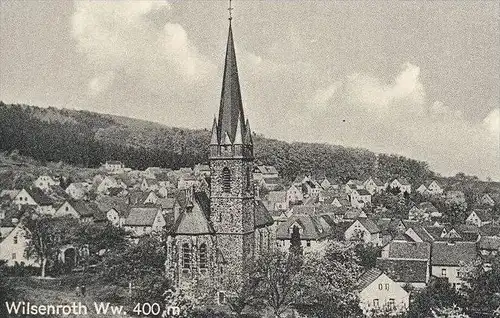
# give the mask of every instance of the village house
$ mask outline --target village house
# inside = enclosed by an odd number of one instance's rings
[[[493,217],[491,213],[487,210],[481,209],[475,209],[470,212],[470,213],[466,219],[466,224],[473,225],[480,227],[493,222]]]
[[[50,189],[51,186],[55,186],[60,184],[59,180],[47,175],[40,175],[33,183],[33,185],[38,188],[45,191]]]
[[[372,195],[376,193],[380,193],[386,189],[387,185],[388,184],[383,182],[379,179],[370,177],[363,183],[364,189],[365,189]]]
[[[276,239],[277,248],[284,252],[288,252],[291,245],[291,239],[293,231],[298,231],[300,238],[302,248],[304,253],[315,252],[320,252],[324,251],[327,245],[328,241],[327,239],[330,232],[330,226],[320,217],[312,215],[298,214],[292,214],[286,222],[281,223],[277,226]]]
[[[66,193],[72,198],[76,200],[80,200],[84,198],[90,190],[91,189],[91,185],[89,183],[85,182],[75,182],[68,185],[68,186],[65,190]]]
[[[120,174],[124,172],[125,170],[125,166],[122,162],[118,161],[105,161],[107,162],[103,165],[102,166],[107,173],[112,174]]]
[[[358,218],[348,227],[344,234],[345,240],[348,241],[362,241],[365,243],[370,243],[379,246],[382,244],[380,229],[378,227],[373,221],[367,218]]]
[[[400,190],[401,193],[408,192],[406,193],[411,193],[411,184],[404,178],[395,178],[389,185],[391,188],[396,189],[396,188]]]
[[[359,277],[357,288],[359,292],[360,306],[366,316],[371,317],[381,312],[389,312],[394,315],[403,313],[409,309],[409,294],[399,283],[395,282],[378,268],[372,268]]]
[[[260,165],[256,165],[253,171],[253,179],[257,181],[259,181],[263,179],[273,179],[279,178],[279,173],[277,169],[273,166]]]
[[[304,197],[319,196],[320,192],[322,189],[321,187],[316,181],[312,180],[308,180],[302,184],[302,192],[304,195]]]
[[[362,208],[366,206],[367,205],[371,205],[371,195],[367,190],[363,189],[353,189],[350,194],[350,198],[351,206],[355,208]]]
[[[463,275],[461,272],[462,266],[473,263],[477,259],[478,255],[475,242],[463,242],[459,241],[455,242],[450,242],[436,241],[432,243],[431,256],[431,272],[433,276],[447,279],[450,285],[459,290],[464,282],[462,279]]]
[[[479,202],[480,204],[485,205],[492,207],[500,203],[500,195],[491,193],[485,193],[480,197]]]
[[[38,213],[45,214],[53,215],[55,211],[53,207],[53,203],[51,199],[40,189],[36,187],[31,188],[24,188],[18,193],[14,199],[13,203],[19,207],[26,205],[35,207],[35,209]]]
[[[69,216],[80,220],[84,222],[89,222],[93,220],[94,215],[97,210],[97,205],[94,203],[82,201],[65,201],[55,212],[54,216],[57,217]]]
[[[123,225],[124,229],[131,232],[134,237],[137,237],[153,233],[158,233],[165,228],[166,222],[162,214],[161,209],[154,207],[132,207]]]
[[[408,214],[408,219],[410,220],[421,221],[427,221],[434,220],[438,219],[442,217],[442,213],[440,213],[434,205],[430,202],[422,202],[421,204],[415,205],[411,207]]]
[[[259,182],[260,187],[261,187],[270,191],[280,190],[279,189],[281,188],[281,184],[280,186],[282,180],[279,178],[262,178]]]
[[[198,177],[210,177],[210,166],[207,164],[197,164],[196,166],[195,164],[193,171],[195,176]]]
[[[302,202],[304,198],[303,195],[301,188],[299,188],[295,185],[293,184],[287,191],[287,195],[288,201],[289,203],[294,204],[300,202]]]
[[[415,190],[419,193],[423,195],[438,195],[443,193],[444,192],[443,188],[439,185],[437,181],[434,180],[423,183]]]
[[[26,253],[28,236],[25,229],[21,226],[19,218],[14,220],[2,220],[2,236],[0,236],[0,260],[6,261],[7,266],[21,265],[38,267],[39,263],[36,259],[27,257]]]
[[[105,176],[102,180],[98,185],[96,191],[97,193],[104,194],[108,193],[111,188],[118,188],[125,189],[128,187],[120,180],[119,180],[112,176]]]
[[[376,263],[376,267],[383,271],[390,278],[404,288],[410,287],[418,289],[422,289],[426,287],[430,280],[429,259],[423,259],[425,260],[407,258],[403,259],[389,258],[377,258]]]
[[[359,180],[355,179],[352,179],[348,181],[345,186],[345,190],[346,194],[350,195],[353,190],[357,190],[364,189],[364,187],[363,183]]]
[[[263,202],[266,207],[269,211],[275,211],[284,210],[288,209],[289,205],[288,199],[286,191],[270,191],[266,196],[265,200],[263,200]]]

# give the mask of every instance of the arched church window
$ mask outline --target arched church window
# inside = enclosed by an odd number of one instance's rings
[[[229,169],[230,168],[225,167],[222,172],[222,181],[223,191],[227,193],[231,192],[230,191],[231,179],[231,173]]]
[[[190,269],[191,267],[191,248],[189,244],[188,243],[184,243],[182,246],[182,265],[183,269]]]
[[[202,243],[199,248],[199,267],[201,270],[205,270],[208,268],[207,259],[207,247],[206,243]]]
[[[246,188],[249,190],[251,190],[252,182],[252,172],[250,167],[247,167],[247,171],[246,180],[247,181]]]

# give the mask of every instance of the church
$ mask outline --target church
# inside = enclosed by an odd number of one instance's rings
[[[217,298],[221,303],[229,293],[238,289],[248,260],[275,247],[275,232],[273,219],[261,201],[257,198],[252,175],[254,165],[253,142],[249,122],[244,115],[231,22],[230,17],[221,96],[218,118],[214,118],[209,147],[210,175],[210,189],[206,191],[199,191],[193,188],[187,190],[180,197],[180,209],[176,212],[174,225],[168,230],[167,241],[167,255],[166,269],[175,286],[184,290],[191,290],[202,285],[209,286],[217,291]]]

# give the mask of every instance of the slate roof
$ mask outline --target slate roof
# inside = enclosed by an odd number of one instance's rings
[[[356,219],[360,218],[360,214],[364,213],[363,212],[362,210],[355,208],[348,208],[346,212],[345,213],[344,218],[349,219]]]
[[[419,204],[418,207],[428,213],[437,212],[439,212],[435,206],[430,202],[423,202]]]
[[[32,188],[24,188],[37,204],[41,206],[50,205],[53,203],[51,199],[40,189],[35,187],[30,187]]]
[[[357,189],[359,190],[355,190],[357,191],[359,195],[364,196],[368,195],[371,196],[370,192],[369,192],[365,189]]]
[[[69,201],[68,203],[72,206],[81,217],[90,217],[94,215],[97,209],[97,204],[83,201]]]
[[[129,207],[126,199],[125,198],[117,197],[107,197],[103,196],[105,197],[101,197],[96,200],[97,206],[98,209],[102,212],[107,212],[113,208],[114,209],[118,212],[121,217],[125,217],[127,216],[129,211]]]
[[[370,234],[379,233],[380,231],[380,230],[376,224],[371,220],[367,218],[358,218],[357,221],[359,221],[365,228]]]
[[[396,282],[415,283],[427,283],[427,260],[420,260],[398,259],[387,259],[377,258],[376,267],[382,271],[390,278]]]
[[[188,200],[186,197],[186,192],[182,191],[178,197],[178,201],[181,206],[181,211],[175,223],[169,231],[174,234],[186,234],[190,235],[213,234],[215,231],[210,220],[210,201],[205,192],[193,192],[193,201]]]
[[[270,191],[267,196],[267,200],[274,204],[275,203],[286,202],[287,200],[287,192],[285,191]]]
[[[278,174],[278,173],[277,169],[273,166],[270,166],[260,165],[258,166],[257,167],[258,171],[263,174]]]
[[[393,240],[387,244],[389,251],[388,258],[415,259],[423,259],[428,260],[430,257],[431,248],[431,244],[426,242],[411,242],[395,241]]]
[[[294,205],[292,209],[292,213],[296,215],[312,215],[316,214],[316,207],[312,205]]]
[[[425,229],[423,226],[412,226],[411,229],[419,236],[422,241],[427,242],[431,242],[435,240]]]
[[[480,209],[475,209],[470,213],[475,212],[476,214],[482,222],[492,221],[493,220],[493,216],[492,215],[488,210]]]
[[[362,274],[358,280],[357,287],[358,290],[362,290],[369,286],[372,282],[374,282],[381,274],[382,276],[382,272],[380,269],[376,268],[372,268]]]
[[[293,215],[285,222],[281,222],[278,226],[276,235],[277,239],[286,240],[291,238],[291,235],[288,229],[296,222],[302,227],[303,231],[300,236],[302,240],[319,240],[325,238],[329,233],[330,228],[324,228],[324,226],[329,224],[320,220],[319,217],[308,215]]]
[[[128,216],[125,221],[124,225],[129,226],[152,226],[154,222],[155,218],[159,212],[158,208],[133,207],[135,208],[131,208]]]
[[[478,255],[476,249],[476,244],[472,242],[457,242],[453,243],[445,242],[432,242],[431,259],[431,265],[436,266],[440,265],[443,266],[460,266],[464,262],[470,262],[475,260]]]
[[[256,202],[255,200],[255,228],[258,228],[266,226],[271,225],[275,222],[271,215],[267,209],[261,201],[257,200]]]
[[[479,244],[479,249],[486,250],[491,250],[500,251],[500,237],[490,236],[482,236],[480,240],[478,246]]]

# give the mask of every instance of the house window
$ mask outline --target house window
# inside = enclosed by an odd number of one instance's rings
[[[11,258],[13,260],[17,259],[16,258],[16,253],[12,253]]]
[[[387,290],[388,292],[389,288],[389,284],[386,283],[385,286],[385,290]]]
[[[383,284],[379,284],[378,286],[379,290],[383,290]]]
[[[447,275],[447,271],[444,267],[441,272],[441,276],[444,277],[448,276]]]
[[[374,299],[373,302],[373,306],[376,308],[380,307],[379,306],[379,299]]]
[[[189,270],[191,267],[191,248],[188,243],[184,243],[182,246],[182,265],[183,269]]]
[[[199,248],[199,268],[202,270],[206,270],[207,268],[207,247],[205,243],[202,243]]]
[[[395,306],[395,299],[390,298],[388,302],[389,309],[390,308],[394,308]]]
[[[225,167],[222,172],[222,181],[223,191],[227,193],[229,193],[231,188],[230,186],[231,184],[231,174],[229,168]]]
[[[225,292],[221,291],[219,291],[218,294],[218,303],[220,304],[224,304],[226,301]]]
[[[311,241],[308,240],[306,243],[306,246],[309,247],[311,246]]]

